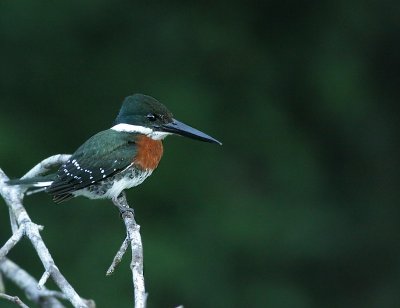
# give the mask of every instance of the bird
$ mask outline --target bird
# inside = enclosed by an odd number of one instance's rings
[[[201,141],[223,145],[220,141],[198,130],[175,119],[167,107],[151,96],[140,94],[134,94],[125,98],[118,114],[113,123],[111,128],[101,131],[91,137],[81,145],[61,167],[54,174],[25,179],[16,179],[7,181],[9,185],[22,185],[30,189],[42,190],[51,195],[55,203],[60,203],[81,195],[91,199],[110,199],[115,200],[128,189],[139,185],[152,174],[157,167],[163,155],[163,139],[170,135],[178,135]]]

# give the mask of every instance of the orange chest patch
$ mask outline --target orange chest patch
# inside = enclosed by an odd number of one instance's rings
[[[163,146],[161,140],[154,140],[146,136],[141,136],[135,141],[137,148],[137,153],[132,162],[140,166],[144,169],[149,169],[153,170],[157,167],[160,160],[163,154]]]

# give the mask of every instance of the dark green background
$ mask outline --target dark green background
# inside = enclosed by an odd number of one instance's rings
[[[167,105],[177,118],[223,141],[223,147],[176,137],[166,138],[164,157],[157,171],[144,184],[128,193],[142,231],[149,307],[260,307],[400,307],[399,107],[400,65],[400,6],[398,1],[245,1],[137,3],[125,1],[31,1],[5,0],[0,2],[0,165],[10,177],[18,177],[44,158],[57,153],[70,153],[91,135],[110,126],[125,96],[137,92],[152,95]],[[43,194],[26,198],[27,209],[34,221],[45,226],[42,234],[59,267],[82,296],[95,299],[99,307],[132,307],[132,294],[128,255],[112,277],[106,278],[105,272],[124,237],[124,227],[117,211],[109,202],[78,198],[61,205],[54,205],[49,196]],[[39,278],[43,268],[29,243],[25,239],[8,256]],[[0,201],[0,244],[10,236],[8,214],[4,203]],[[24,296],[8,282],[9,293]],[[0,307],[11,307],[3,301]]]

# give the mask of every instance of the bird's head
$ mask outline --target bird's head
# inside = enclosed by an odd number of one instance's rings
[[[222,143],[210,136],[175,119],[173,117],[172,113],[162,104],[153,97],[141,94],[135,94],[126,98],[125,99],[119,113],[114,122],[113,130],[144,134],[153,139],[158,140],[162,139],[171,134],[176,134],[194,139],[212,143],[222,144]]]

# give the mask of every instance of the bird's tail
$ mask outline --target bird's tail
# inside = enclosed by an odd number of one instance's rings
[[[32,177],[33,178],[19,179],[13,179],[6,182],[9,185],[16,185],[23,186],[29,190],[26,194],[31,194],[39,192],[44,190],[51,185],[55,178],[55,174],[49,174],[51,175]]]

